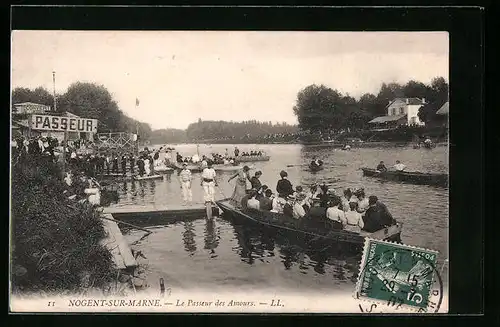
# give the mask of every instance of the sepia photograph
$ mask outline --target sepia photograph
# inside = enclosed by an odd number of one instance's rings
[[[449,239],[449,36],[447,32],[220,31],[12,30],[11,35],[10,269],[9,298],[11,312],[115,312],[168,313],[172,312],[275,313],[448,313]]]

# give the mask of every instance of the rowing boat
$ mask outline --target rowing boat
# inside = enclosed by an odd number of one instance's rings
[[[213,165],[212,168],[217,171],[230,171],[228,172],[236,171],[242,168],[242,166],[226,165]],[[193,164],[189,164],[185,167],[191,171],[191,172],[196,173],[202,172],[203,168],[199,165]],[[175,167],[175,169],[182,170],[183,168],[183,164],[181,163],[177,163],[177,162],[173,164],[173,167]]]
[[[323,170],[323,165],[309,165],[309,170],[312,172],[317,172]]]
[[[409,172],[403,171],[391,171],[381,172],[375,169],[367,168],[361,168],[364,176],[374,177],[382,179],[408,183],[412,184],[423,185],[430,185],[448,187],[448,174],[434,173]]]
[[[270,160],[270,156],[266,155],[257,156],[253,155],[255,156],[238,156],[237,159],[238,162],[253,162],[264,161],[268,161]]]
[[[322,240],[351,243],[359,245],[364,244],[365,237],[390,241],[400,242],[400,236],[402,229],[402,223],[397,223],[394,225],[380,230],[373,233],[361,232],[357,233],[352,231],[335,229],[330,220],[325,218],[318,221],[307,218],[298,219],[290,218],[283,214],[253,209],[241,209],[235,206],[231,199],[225,199],[215,202],[225,214],[229,214],[235,220],[245,223],[252,223],[267,227],[286,231],[303,235],[318,240]]]
[[[151,175],[147,176],[134,176],[134,179],[137,180],[142,180],[159,179],[163,179],[163,175]]]

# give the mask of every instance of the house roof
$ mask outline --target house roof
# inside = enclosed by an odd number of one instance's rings
[[[23,121],[12,121],[12,127],[19,127],[17,128],[22,127],[28,128],[30,127],[29,124]]]
[[[387,107],[391,106],[394,102],[399,101],[397,100],[404,102],[405,104],[408,99],[408,105],[423,105],[425,104],[422,99],[416,98],[417,97],[413,97],[409,98],[395,98],[393,101],[389,103]]]
[[[405,114],[398,114],[400,115],[383,116],[377,117],[370,121],[368,122],[371,123],[383,123],[392,121],[396,121],[401,119],[407,115]]]
[[[441,115],[448,115],[449,113],[449,102],[447,102],[449,101],[445,102],[441,108],[436,112],[436,114]]]

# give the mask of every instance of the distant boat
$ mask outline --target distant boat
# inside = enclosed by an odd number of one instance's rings
[[[418,172],[396,171],[389,171],[381,172],[375,169],[367,168],[362,168],[363,174],[365,176],[374,177],[382,179],[408,183],[412,184],[423,185],[428,185],[441,186],[445,187],[448,186],[448,174],[438,173],[424,173]]]
[[[141,180],[158,179],[163,179],[163,175],[152,175],[148,176],[134,176],[134,179],[137,180]]]
[[[266,155],[262,155],[258,156],[252,155],[254,156],[239,156],[237,157],[237,161],[242,162],[251,162],[264,161],[268,161],[270,160],[270,156]]]

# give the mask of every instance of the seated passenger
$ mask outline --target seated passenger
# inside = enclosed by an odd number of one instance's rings
[[[369,206],[369,202],[365,195],[364,189],[360,189],[355,192],[355,195],[357,199],[358,206],[357,211],[363,215],[368,208]]]
[[[406,168],[407,167],[403,164],[398,160],[397,160],[395,165],[392,167],[397,171],[404,171]]]
[[[247,204],[247,208],[252,209],[259,210],[260,208],[260,202],[256,199],[257,193],[256,191],[252,190],[250,193],[249,200],[248,198]]]
[[[273,209],[273,202],[272,193],[271,189],[266,189],[265,192],[265,196],[261,197],[259,201],[260,203],[260,208],[261,210],[270,211]]]
[[[251,192],[243,196],[242,200],[241,201],[241,205],[243,210],[247,209],[248,205],[248,201],[250,198],[250,196]]]
[[[305,195],[301,194],[299,194],[296,198],[296,200],[293,206],[293,216],[295,219],[299,219],[304,217],[306,215],[306,211],[304,206],[305,204]]]
[[[326,217],[332,221],[333,223],[334,221],[334,227],[337,229],[343,229],[343,226],[347,224],[347,221],[345,217],[344,211],[343,211],[338,208],[341,202],[341,201],[340,197],[336,196],[334,196],[331,201],[330,203],[330,207],[327,209],[326,213]]]
[[[317,200],[313,201],[312,205],[307,214],[307,217],[312,220],[322,221],[322,220],[326,218],[326,212],[327,208],[320,205],[322,204]]]
[[[289,195],[286,199],[286,202],[283,207],[283,214],[289,217],[293,217],[293,207],[295,202],[295,198],[293,195]]]
[[[266,185],[262,185],[258,190],[258,192],[257,199],[260,200],[260,198],[264,197],[265,195],[266,190],[267,192],[268,186]]]
[[[386,165],[385,167],[384,161],[379,161],[381,162],[377,165],[376,170],[382,172],[386,172],[387,170]]]
[[[349,204],[352,197],[352,192],[350,188],[346,188],[343,193],[343,197],[341,199],[341,208],[344,212],[348,212],[350,209]]]
[[[350,204],[349,202],[349,211],[345,212],[345,216],[347,221],[347,225],[343,228],[346,230],[359,233],[364,226],[363,220],[361,214],[357,212],[357,205],[359,205],[355,202],[351,202]]]
[[[363,218],[363,229],[364,231],[372,233],[394,224],[394,220],[388,211],[385,205],[381,204],[377,204],[378,200],[377,196],[369,196],[369,207],[365,214]]]
[[[285,204],[286,204],[285,195],[281,194],[277,194],[279,195],[273,199],[272,204],[272,208],[271,212],[279,213],[283,213],[283,209]]]

